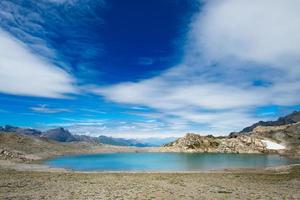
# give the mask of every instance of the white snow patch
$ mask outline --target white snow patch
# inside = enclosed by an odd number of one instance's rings
[[[285,148],[285,146],[274,142],[269,140],[261,140],[266,146],[267,149],[276,150],[286,149]]]

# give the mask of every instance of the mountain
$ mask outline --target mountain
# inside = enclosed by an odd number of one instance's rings
[[[100,143],[99,139],[96,137],[89,136],[83,135],[74,135],[74,136],[77,142],[78,141],[93,143]]]
[[[118,146],[130,146],[143,147],[147,147],[150,145],[143,143],[142,143],[135,139],[130,139],[118,138],[110,137],[102,135],[98,137],[100,143],[105,144],[113,145]]]
[[[291,124],[293,123],[300,122],[300,111],[294,111],[294,112],[286,116],[278,118],[276,121],[260,121],[250,126],[243,129],[243,130],[239,132],[242,133],[250,132],[258,126],[278,126]]]
[[[7,125],[3,127],[0,126],[0,131],[13,133],[35,137],[40,137],[59,142],[76,142],[74,141],[83,142],[100,143],[119,146],[126,146],[145,147],[149,147],[160,146],[162,145],[175,139],[173,138],[156,138],[136,139],[132,139],[118,138],[110,137],[102,135],[98,137],[95,137],[83,135],[74,135],[66,129],[62,128],[57,128],[48,130],[44,132],[35,129],[29,128],[23,128]]]
[[[19,134],[31,136],[39,136],[43,133],[40,131],[35,129],[27,128],[23,128],[7,125],[3,127],[0,127],[0,131],[9,132],[13,132]]]
[[[150,147],[158,147],[170,142],[171,142],[177,139],[176,137],[171,137],[161,138],[155,137],[151,137],[149,138],[135,139],[140,143],[146,144]]]
[[[118,138],[110,137],[102,135],[98,137],[98,138],[101,143],[106,144],[118,146],[127,146],[146,147],[157,147],[162,146],[162,145],[175,140],[176,139],[175,137],[159,138],[152,137],[150,138],[132,139]]]
[[[63,128],[54,128],[56,129],[51,129],[43,133],[41,137],[56,141],[61,142],[69,142],[78,141],[69,131]]]

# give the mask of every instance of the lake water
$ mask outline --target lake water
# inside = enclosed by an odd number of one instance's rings
[[[45,164],[55,167],[61,167],[78,171],[196,171],[219,170],[233,168],[260,168],[272,166],[277,166],[295,163],[297,162],[277,155],[249,154],[232,154],[210,153],[107,153],[105,154],[93,154],[83,155],[63,156],[45,161]]]

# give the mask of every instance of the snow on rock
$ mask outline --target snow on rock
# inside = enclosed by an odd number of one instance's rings
[[[269,140],[261,140],[266,146],[267,149],[274,150],[278,150],[285,149],[285,146],[274,142]]]

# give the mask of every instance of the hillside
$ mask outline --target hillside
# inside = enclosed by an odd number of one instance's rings
[[[147,152],[153,150],[150,148],[143,148],[120,146],[116,146],[100,144],[99,142],[87,141],[63,142],[59,142],[51,140],[41,137],[36,137],[23,135],[10,132],[6,132],[0,131],[0,160],[8,160],[18,162],[30,162],[48,158],[50,157],[69,154],[99,153],[112,152]]]
[[[246,133],[252,137],[261,138],[261,139],[266,138],[270,139],[275,142],[283,145],[286,146],[286,151],[283,153],[285,153],[292,156],[299,156],[300,154],[300,122],[296,122],[298,123],[287,124],[289,125],[273,126],[258,126],[255,128],[250,132]]]
[[[62,143],[46,139],[47,138],[40,138],[27,136],[14,133],[4,132],[0,132],[0,159],[6,159],[18,161],[31,161],[52,156],[66,154],[71,153],[90,152],[96,149],[101,147],[101,145],[92,145],[88,143]]]

